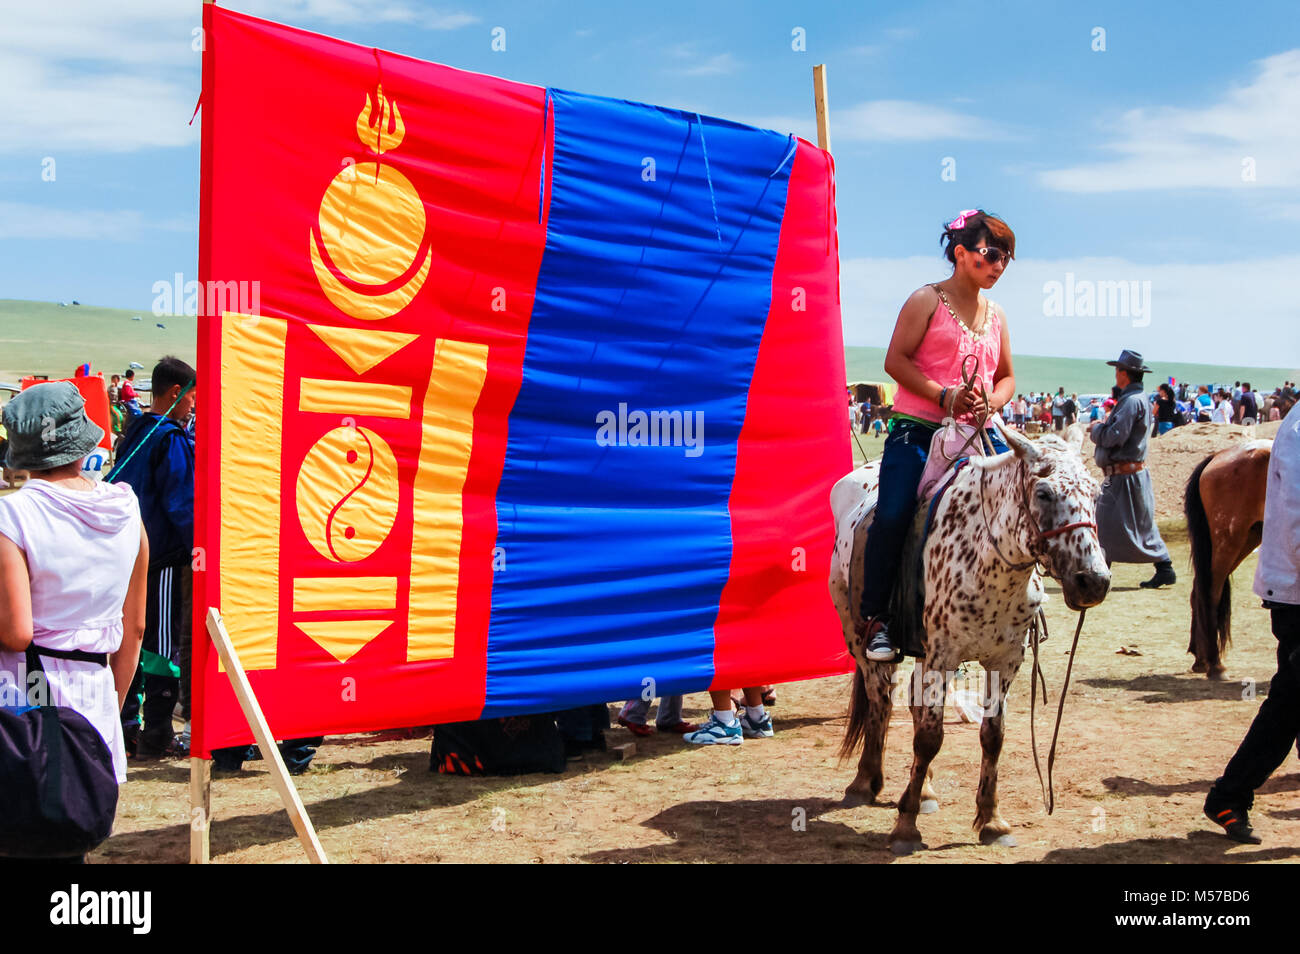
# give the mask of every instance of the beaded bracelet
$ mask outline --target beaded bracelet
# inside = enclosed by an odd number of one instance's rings
[[[940,397],[938,403],[942,410],[947,410],[946,403],[946,398],[949,388],[947,387],[942,388]]]

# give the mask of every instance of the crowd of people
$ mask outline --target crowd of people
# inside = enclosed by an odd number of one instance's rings
[[[1153,436],[1159,436],[1178,426],[1193,423],[1213,423],[1250,425],[1283,419],[1295,404],[1300,393],[1295,382],[1287,381],[1270,391],[1261,392],[1246,382],[1237,381],[1233,385],[1173,383],[1161,382],[1148,398],[1154,413]],[[1062,431],[1079,420],[1088,426],[1108,418],[1119,399],[1119,387],[1112,387],[1109,396],[1092,395],[1081,398],[1077,392],[1068,394],[1061,387],[1054,393],[1032,391],[1018,394],[997,410],[1004,424],[1020,431],[1041,432]],[[848,392],[850,424],[853,432],[865,434],[874,431],[875,436],[893,432],[892,407],[874,406],[869,399],[858,403],[851,387]]]

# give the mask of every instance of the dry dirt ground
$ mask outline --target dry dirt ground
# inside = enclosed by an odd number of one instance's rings
[[[1018,848],[980,847],[971,829],[979,755],[977,726],[948,717],[943,749],[935,763],[941,810],[919,821],[929,850],[900,860],[888,852],[886,839],[896,814],[890,806],[843,809],[837,803],[854,770],[836,759],[848,692],[847,676],[779,686],[775,737],[730,748],[691,748],[675,736],[636,740],[637,755],[624,762],[614,753],[593,754],[561,775],[532,775],[509,779],[469,779],[429,773],[429,738],[357,736],[329,739],[298,787],[332,862],[845,862],[913,864],[943,862],[1247,862],[1300,860],[1300,769],[1294,752],[1258,796],[1253,819],[1264,846],[1233,846],[1200,815],[1204,793],[1230,757],[1266,692],[1276,656],[1267,615],[1249,592],[1254,556],[1236,574],[1234,644],[1226,656],[1230,680],[1214,683],[1187,671],[1187,541],[1172,527],[1168,539],[1181,575],[1177,587],[1159,592],[1139,589],[1150,567],[1118,566],[1111,596],[1088,614],[1069,693],[1056,766],[1056,812],[1046,816],[1029,749],[1029,681],[1022,676],[1012,690],[1001,770],[1001,805],[1019,840]],[[179,761],[133,766],[121,795],[115,835],[90,857],[94,863],[185,861],[188,848],[188,766]],[[252,762],[241,776],[213,780],[212,856],[215,863],[303,862],[302,852],[262,762]],[[1075,621],[1051,586],[1051,639],[1043,648],[1051,705],[1038,710],[1039,745],[1044,752]],[[910,713],[897,707],[887,749],[885,799],[899,796],[910,760]],[[688,696],[687,718],[705,718],[706,694]],[[633,740],[617,726],[606,734],[611,746]],[[1121,644],[1142,655],[1117,655]]]

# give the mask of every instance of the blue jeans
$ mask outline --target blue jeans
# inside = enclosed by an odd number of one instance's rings
[[[901,551],[915,514],[917,489],[928,457],[931,440],[939,425],[926,425],[915,421],[898,419],[884,446],[880,472],[879,495],[864,550],[864,585],[860,607],[863,619],[884,614],[888,609],[895,583]],[[1000,453],[1009,449],[993,429],[986,432],[995,450]]]
[[[681,695],[666,697],[661,697],[655,725],[661,728],[670,728],[682,722],[683,699]],[[651,701],[638,697],[626,702],[619,714],[621,718],[636,724],[643,725],[647,723]]]
[[[1163,435],[1174,427],[1173,422],[1162,422],[1157,424],[1157,435]]]

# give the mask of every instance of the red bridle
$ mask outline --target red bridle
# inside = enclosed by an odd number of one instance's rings
[[[1053,537],[1078,529],[1090,529],[1095,533],[1099,532],[1096,523],[1092,521],[1079,521],[1046,531],[1041,530],[1033,519],[1027,486],[1022,480],[1024,511],[1036,535],[1039,544]],[[1020,570],[1031,568],[1041,562],[1041,556],[1034,553],[1034,559],[1027,563],[1017,564],[1007,559],[1001,552],[996,538],[992,532],[985,510],[984,499],[984,487],[985,469],[981,467],[980,484],[980,508],[986,531],[998,557],[1011,569]]]

